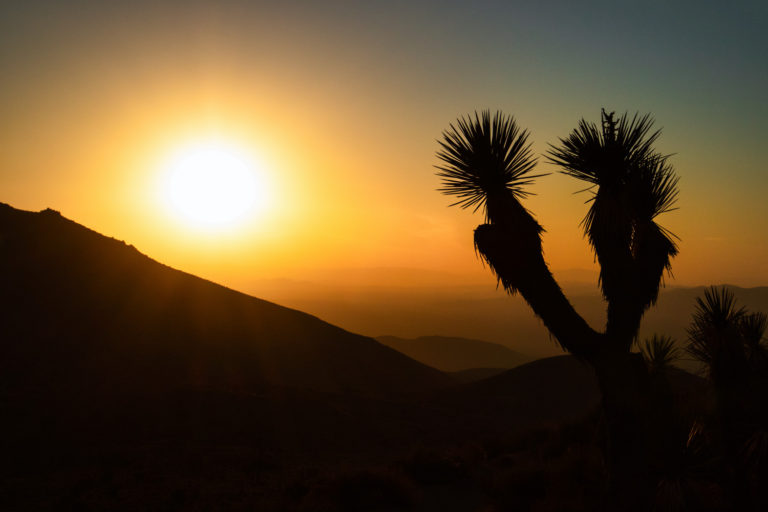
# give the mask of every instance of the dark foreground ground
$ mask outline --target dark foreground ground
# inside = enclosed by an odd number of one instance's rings
[[[272,440],[236,435],[228,439],[209,425],[196,432],[156,432],[140,438],[107,439],[73,435],[31,439],[7,450],[0,487],[0,507],[4,510],[223,510],[308,511],[421,510],[425,511],[564,510],[563,503],[568,503],[568,510],[591,510],[603,494],[604,476],[599,447],[597,418],[593,416],[576,423],[535,427],[505,434],[489,429],[488,434],[468,438],[444,431],[431,437],[428,432],[379,432],[379,436],[345,431],[300,432],[287,433],[282,441],[296,444],[284,447]],[[331,425],[313,426],[324,430]]]
[[[139,395],[97,389],[76,389],[3,395],[3,409],[7,412],[2,445],[4,455],[0,468],[0,510],[221,511],[353,511],[386,510],[421,511],[583,511],[599,509],[605,492],[606,472],[601,457],[602,433],[597,390],[589,370],[569,356],[537,361],[489,379],[431,392],[369,396],[267,388],[260,394],[201,389]],[[725,510],[718,488],[704,485],[696,491],[703,501],[690,510]],[[680,399],[691,404],[701,397],[700,381],[692,377],[681,378]]]

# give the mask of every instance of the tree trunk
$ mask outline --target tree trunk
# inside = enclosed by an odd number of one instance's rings
[[[606,442],[604,449],[609,478],[609,492],[607,510],[637,511],[648,510],[653,497],[654,489],[651,473],[651,455],[655,449],[650,438],[650,422],[653,415],[650,402],[650,379],[642,355],[621,351],[612,351],[600,354],[590,361],[595,371],[601,391],[605,425]]]
[[[509,222],[504,225],[488,224],[480,225],[475,231],[475,246],[509,292],[519,291],[561,346],[576,356],[589,362],[595,371],[602,394],[606,433],[605,460],[610,474],[608,511],[638,511],[647,509],[654,492],[651,475],[649,450],[654,449],[649,428],[651,415],[650,400],[650,379],[642,355],[628,352],[635,333],[630,329],[614,328],[610,334],[596,332],[589,326],[568,301],[552,275],[542,255],[538,231]],[[619,328],[625,325],[620,322],[614,322]]]

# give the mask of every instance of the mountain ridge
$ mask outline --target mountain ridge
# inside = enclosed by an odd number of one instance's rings
[[[408,339],[392,336],[376,336],[376,340],[399,351],[416,360],[445,372],[457,372],[465,370],[481,368],[512,368],[521,364],[531,361],[531,357],[499,344],[470,338],[431,335]]]
[[[355,334],[308,314],[256,298],[164,265],[122,241],[106,237],[49,209],[38,212],[23,211],[0,203],[0,269],[2,309],[0,316],[7,333],[2,348],[6,379],[33,384],[36,379],[45,379],[47,372],[75,383],[86,375],[112,382],[116,386],[143,385],[139,376],[150,381],[181,385],[207,385],[259,390],[265,383],[331,391],[384,392],[437,387],[453,384],[452,378],[413,360],[365,336]],[[73,367],[43,359],[54,354]]]

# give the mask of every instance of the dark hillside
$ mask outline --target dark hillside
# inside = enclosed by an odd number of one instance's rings
[[[326,391],[383,392],[434,388],[452,383],[450,378],[370,339],[351,333],[306,314],[257,299],[162,265],[120,241],[105,237],[48,210],[38,213],[21,211],[0,203],[0,323],[4,329],[0,346],[0,385],[8,390],[19,386],[87,386],[148,389],[200,386],[239,390],[256,390],[267,384]]]
[[[472,415],[487,411],[489,421],[494,421],[494,417],[503,417],[511,424],[524,424],[529,427],[539,423],[557,423],[582,417],[599,405],[600,394],[595,376],[591,368],[572,356],[564,355],[541,359],[521,365],[488,378],[468,383],[456,391],[454,400],[465,405],[466,409],[477,411]]]
[[[461,382],[468,383],[492,377],[508,370],[507,368],[471,368],[451,373],[450,375]]]

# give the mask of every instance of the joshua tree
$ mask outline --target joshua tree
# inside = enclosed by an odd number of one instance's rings
[[[601,266],[599,284],[607,304],[607,324],[602,332],[595,331],[573,308],[552,275],[542,254],[541,235],[543,228],[521,202],[530,192],[526,189],[539,175],[532,174],[536,164],[526,131],[519,129],[512,117],[486,112],[458,119],[443,135],[437,155],[443,162],[437,174],[444,180],[441,192],[458,197],[454,205],[483,211],[486,220],[474,232],[475,248],[509,294],[520,293],[563,348],[593,366],[602,391],[608,441],[607,458],[612,478],[612,501],[626,510],[643,506],[639,496],[647,495],[650,483],[648,456],[648,372],[641,355],[630,352],[644,312],[656,301],[664,272],[677,252],[674,236],[656,223],[654,218],[672,208],[677,196],[677,179],[666,157],[652,149],[660,131],[651,131],[653,122],[649,115],[617,118],[603,110],[601,127],[582,119],[574,131],[549,150],[546,158],[565,174],[588,183],[590,206],[581,226]]]
[[[725,443],[731,445],[729,451],[735,453],[741,452],[743,447],[757,431],[768,439],[768,345],[765,334],[768,324],[768,316],[760,312],[750,312],[737,305],[733,293],[725,288],[718,289],[713,287],[705,291],[704,298],[698,297],[692,323],[688,329],[689,341],[687,352],[703,364],[707,377],[712,383],[716,393],[718,415],[721,421],[721,433]],[[768,457],[768,442],[763,449],[762,459]]]
[[[737,510],[764,510],[768,503],[768,495],[763,484],[768,476],[768,346],[765,335],[768,324],[768,316],[760,312],[749,312],[737,304],[733,293],[725,288],[712,288],[706,290],[703,297],[698,298],[692,322],[688,330],[689,341],[687,352],[703,364],[705,372],[715,391],[716,405],[710,431],[715,455],[729,467],[730,482],[726,484]]]
[[[765,342],[764,334],[768,325],[768,317],[763,313],[752,313],[737,305],[733,293],[725,288],[718,289],[713,287],[706,290],[703,297],[697,298],[696,307],[691,325],[688,329],[689,341],[687,352],[704,364],[707,376],[718,388],[730,387],[738,384],[745,380],[766,376],[768,357],[768,347]]]

